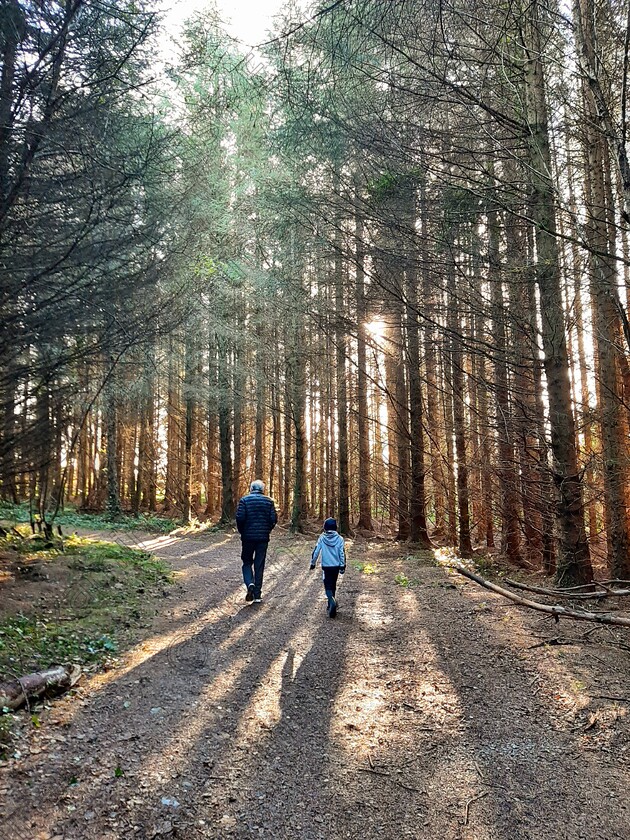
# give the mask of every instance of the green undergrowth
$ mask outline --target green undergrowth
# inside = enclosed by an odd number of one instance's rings
[[[415,578],[409,578],[406,574],[402,573],[398,573],[395,577],[395,583],[400,586],[404,588],[413,588],[419,584],[419,581]]]
[[[365,563],[360,561],[350,561],[353,568],[361,573],[368,575],[374,574],[378,574],[378,569],[376,565],[372,563],[368,562]]]
[[[480,575],[484,575],[493,574],[499,577],[503,577],[506,571],[497,563],[497,559],[489,555],[481,554],[476,554],[473,561],[475,569]]]
[[[2,559],[2,610],[0,614],[0,678],[9,679],[59,664],[78,664],[95,670],[133,641],[134,630],[148,623],[155,613],[155,605],[173,579],[166,564],[146,552],[118,544],[73,536],[62,540],[45,541],[39,535],[21,539],[13,535],[0,541],[0,555]]]
[[[63,531],[79,528],[95,530],[110,530],[114,528],[119,531],[126,531],[139,530],[158,533],[168,533],[182,526],[181,521],[159,516],[153,514],[125,515],[114,518],[105,513],[84,513],[69,507],[64,510],[59,511],[54,520],[54,527],[60,525]],[[30,522],[29,504],[25,503],[18,504],[2,501],[0,505],[0,520],[10,526]],[[35,521],[38,516],[34,514]]]

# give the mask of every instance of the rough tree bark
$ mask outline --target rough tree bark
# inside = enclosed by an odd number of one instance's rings
[[[232,404],[230,383],[231,379],[229,368],[229,347],[227,338],[217,334],[217,377],[218,391],[217,400],[219,423],[219,444],[220,452],[222,493],[221,508],[221,523],[232,523],[235,512],[235,502],[233,494],[232,426]]]
[[[359,516],[357,528],[372,531],[370,487],[370,458],[368,420],[366,336],[366,320],[367,316],[365,300],[365,268],[364,223],[362,211],[359,206],[360,197],[357,193],[355,215],[355,251],[357,330],[357,412],[358,434],[358,482]]]
[[[524,40],[526,52],[525,71],[525,98],[529,133],[528,138],[533,217],[537,252],[536,279],[540,295],[544,360],[549,402],[549,418],[553,459],[553,475],[558,497],[556,513],[560,539],[560,554],[557,567],[557,581],[565,586],[589,582],[593,576],[584,524],[581,478],[578,470],[575,425],[571,402],[569,369],[560,279],[560,269],[555,214],[555,204],[544,76],[541,58],[543,54],[539,0],[533,0],[525,15]]]

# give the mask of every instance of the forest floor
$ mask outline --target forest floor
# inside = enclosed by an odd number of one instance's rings
[[[244,603],[237,536],[223,533],[183,537],[153,535],[139,542],[178,570],[178,581],[148,633],[110,670],[91,676],[40,714],[40,726],[31,730],[20,754],[0,767],[0,840],[112,840],[116,838],[351,838],[465,840],[582,839],[617,840],[630,837],[630,763],[630,683],[626,631],[562,621],[559,626],[494,596],[436,563],[430,554],[407,556],[403,546],[355,541],[339,592],[340,610],[336,620],[327,618],[320,574],[307,571],[311,541],[273,534],[261,606]],[[117,539],[139,543],[127,533]]]

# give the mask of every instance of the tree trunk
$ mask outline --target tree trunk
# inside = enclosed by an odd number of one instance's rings
[[[498,473],[501,507],[502,532],[501,537],[501,549],[511,563],[521,564],[519,515],[518,506],[518,478],[516,474],[512,421],[512,411],[509,398],[509,389],[506,328],[504,314],[506,310],[500,266],[500,235],[498,214],[495,208],[488,210],[488,239],[489,243],[488,266],[488,283],[490,287],[493,312],[493,333],[496,347],[494,369],[497,407]]]
[[[232,428],[232,417],[231,412],[232,406],[229,365],[229,351],[228,342],[225,337],[217,335],[217,376],[218,392],[217,399],[219,423],[219,439],[221,470],[222,496],[221,505],[221,523],[226,524],[231,524],[234,518],[235,510],[235,502],[233,494]]]
[[[3,372],[2,401],[2,433],[0,439],[0,498],[14,503],[18,501],[16,478],[17,461],[16,456],[16,430],[15,395],[17,388],[16,376],[14,372],[14,367],[11,363]]]
[[[338,526],[339,533],[345,536],[351,534],[350,523],[349,490],[347,382],[346,359],[347,351],[345,335],[345,309],[343,279],[343,267],[341,251],[342,246],[341,237],[337,235],[334,260],[335,286],[335,303],[336,319],[335,324],[337,401],[338,457],[339,481],[339,503]],[[337,220],[337,232],[341,223]]]
[[[420,366],[420,330],[418,316],[419,307],[418,294],[417,260],[419,255],[426,272],[428,268],[427,253],[423,243],[423,250],[420,254],[410,253],[406,268],[406,304],[408,387],[409,391],[411,479],[409,513],[410,511],[410,540],[423,548],[429,548],[431,544],[428,533],[426,513],[423,410],[424,402]],[[416,222],[415,191],[410,184],[408,198],[407,235],[413,243]],[[421,226],[420,241],[425,244],[428,235],[425,203],[421,194],[420,213]]]
[[[357,415],[358,437],[358,484],[359,518],[356,528],[369,531],[373,531],[370,491],[370,458],[368,417],[366,344],[365,339],[367,313],[366,312],[364,283],[365,279],[364,265],[365,261],[364,234],[364,222],[362,213],[358,205],[361,197],[357,196],[357,205],[355,211],[355,253],[357,329]]]
[[[183,397],[185,408],[184,453],[184,469],[182,495],[182,518],[185,523],[189,523],[191,519],[192,477],[193,468],[192,462],[194,431],[194,404],[195,382],[194,374],[195,368],[195,354],[192,337],[193,333],[192,325],[189,325],[186,334],[185,348],[184,379]]]
[[[217,348],[215,339],[211,332],[207,337],[208,345],[208,390],[207,413],[206,452],[206,515],[211,516],[216,512],[217,486],[217,476],[216,472],[217,458],[218,434],[217,398],[218,394],[217,367]]]
[[[176,501],[179,489],[178,483],[179,465],[179,373],[176,353],[177,349],[174,336],[170,335],[168,345],[168,387],[166,412],[167,416],[167,455],[164,506],[164,512],[168,513],[176,507]]]
[[[596,366],[599,384],[599,414],[601,435],[610,574],[618,579],[630,576],[630,534],[625,495],[628,479],[626,447],[627,442],[623,427],[620,382],[616,361],[618,341],[617,325],[618,315],[615,304],[617,279],[614,252],[611,253],[607,230],[604,160],[602,149],[604,138],[591,129],[590,124],[586,126],[585,151],[588,156],[587,187],[587,235],[590,248],[590,284],[593,320]],[[591,109],[591,119],[596,119],[596,113]]]
[[[265,473],[265,451],[266,401],[265,374],[263,359],[262,340],[262,332],[259,327],[256,354],[256,407],[255,430],[254,465],[254,469],[255,477],[263,480]]]
[[[446,459],[440,463],[440,472],[446,497],[447,526],[446,538],[453,547],[457,542],[458,538],[457,500],[455,470],[455,452],[453,447],[454,433],[454,404],[453,393],[454,387],[452,370],[453,366],[451,343],[449,339],[444,337],[442,342],[441,365],[441,408],[444,419],[444,431]]]
[[[122,508],[119,491],[118,468],[118,406],[114,391],[115,385],[111,379],[106,388],[104,406],[105,445],[106,453],[107,501],[107,509],[110,516],[115,518],[122,515]]]
[[[449,289],[448,322],[449,323],[451,356],[453,421],[457,462],[458,543],[461,557],[472,557],[472,546],[470,528],[468,473],[465,427],[465,409],[464,405],[465,393],[464,358],[461,337],[460,312],[458,312],[456,278],[455,273],[457,269],[454,265],[449,267],[448,283]]]
[[[558,494],[557,519],[560,536],[560,555],[557,568],[558,584],[569,586],[591,582],[592,571],[584,524],[581,478],[578,470],[574,419],[571,406],[570,379],[560,281],[560,269],[556,234],[555,205],[543,70],[541,61],[542,49],[538,0],[534,0],[529,8],[526,24],[526,46],[527,54],[525,84],[532,200],[531,208],[534,220],[537,257],[536,280],[540,294],[544,361],[548,393],[554,480]]]
[[[295,465],[291,519],[291,531],[296,532],[303,532],[306,516],[306,471],[305,467],[306,443],[305,415],[306,401],[303,350],[303,342],[300,328],[295,326],[293,347],[289,357],[287,374],[290,382],[290,410],[295,441]]]

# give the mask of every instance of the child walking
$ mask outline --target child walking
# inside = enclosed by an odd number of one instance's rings
[[[330,618],[334,618],[337,612],[336,587],[339,574],[344,575],[346,567],[344,541],[337,531],[337,521],[333,518],[328,518],[324,523],[324,533],[320,535],[312,554],[310,570],[315,568],[318,557],[321,555],[321,564],[325,591],[328,601],[327,609]]]

